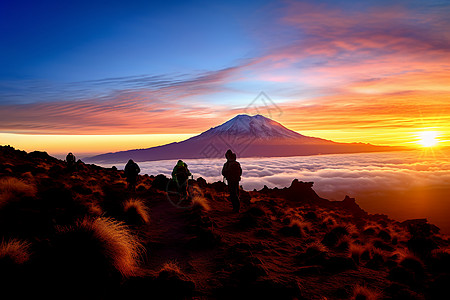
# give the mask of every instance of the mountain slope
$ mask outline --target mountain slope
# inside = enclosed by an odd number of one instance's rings
[[[180,202],[180,195],[165,175],[138,176],[138,188],[133,192],[127,190],[123,171],[78,162],[75,169],[68,169],[66,163],[43,152],[27,152],[0,146],[0,259],[1,295],[15,295],[1,299],[187,299],[259,299],[301,300],[306,299],[445,299],[450,273],[450,239],[425,219],[397,222],[384,215],[369,214],[359,207],[355,199],[347,197],[341,201],[330,201],[320,197],[313,189],[313,183],[294,180],[289,187],[250,191],[240,190],[241,213],[232,213],[226,185],[221,181],[210,183],[201,178],[189,181],[189,190],[193,202]]]
[[[309,155],[368,152],[387,151],[396,150],[392,148],[360,143],[338,143],[328,140],[305,136],[288,129],[279,123],[275,121],[260,115],[251,116],[247,115],[239,115],[221,125],[212,128],[198,135],[183,141],[145,149],[139,149],[102,154],[94,157],[85,158],[86,162],[107,163],[121,162],[131,158],[137,161],[148,161],[174,159],[221,158],[228,148],[237,153],[238,157],[275,157]]]

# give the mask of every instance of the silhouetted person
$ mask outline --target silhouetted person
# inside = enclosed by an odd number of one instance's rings
[[[179,160],[173,170],[172,175],[173,180],[177,183],[177,187],[178,191],[182,196],[183,198],[187,198],[189,196],[188,193],[188,180],[191,175],[191,174],[186,163],[185,163],[181,160]]]
[[[131,159],[130,159],[126,165],[124,171],[125,175],[128,185],[128,190],[135,191],[136,187],[137,180],[140,169],[138,165]]]
[[[67,154],[66,159],[67,166],[68,170],[72,171],[75,170],[76,164],[76,158],[71,152]]]
[[[225,154],[227,161],[224,165],[222,171],[222,175],[226,178],[230,195],[230,200],[233,207],[233,211],[239,212],[240,208],[239,189],[239,181],[241,180],[242,170],[240,163],[236,161],[236,154],[229,150]]]

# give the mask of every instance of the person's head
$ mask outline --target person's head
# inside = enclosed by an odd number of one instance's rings
[[[225,157],[228,161],[230,157],[233,153],[231,149],[228,149],[225,154]]]
[[[177,163],[178,166],[181,166],[185,163],[181,160],[179,160]]]
[[[229,158],[230,161],[236,161],[236,153],[232,153]]]
[[[131,159],[129,159],[128,163],[130,164],[135,162]]]

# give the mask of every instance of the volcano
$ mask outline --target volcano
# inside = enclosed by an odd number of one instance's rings
[[[216,127],[210,129],[198,135],[183,141],[145,149],[139,149],[103,154],[83,159],[88,162],[105,163],[121,162],[131,159],[138,161],[150,161],[174,159],[222,158],[228,148],[237,154],[238,158],[247,157],[279,157],[313,155],[391,151],[398,150],[394,147],[379,146],[363,143],[339,143],[329,140],[302,135],[285,127],[277,122],[261,115],[249,115],[241,114]]]

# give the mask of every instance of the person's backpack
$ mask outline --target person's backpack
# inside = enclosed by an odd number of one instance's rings
[[[185,165],[180,165],[182,166],[177,166],[176,171],[176,176],[179,178],[187,178],[188,176],[188,171]]]
[[[75,156],[71,153],[69,153],[66,157],[66,159],[67,163],[71,164],[75,163],[75,158],[76,160]]]
[[[135,175],[137,176],[140,172],[141,171],[139,167],[135,162],[134,165]]]
[[[126,177],[132,177],[137,176],[140,171],[139,168],[136,163],[130,163],[126,165],[124,172]]]
[[[228,181],[240,181],[241,178],[240,177],[242,173],[242,170],[240,165],[239,162],[235,161],[230,161],[226,163],[228,164],[227,168],[226,177]]]

